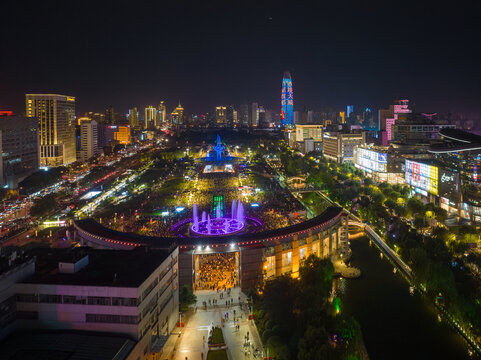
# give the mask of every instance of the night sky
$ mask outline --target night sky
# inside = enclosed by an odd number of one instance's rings
[[[5,0],[0,4],[0,108],[24,112],[24,93],[58,93],[77,96],[77,112],[102,111],[110,104],[122,113],[132,106],[157,105],[160,100],[166,100],[169,112],[179,99],[188,113],[202,113],[219,104],[238,104],[256,101],[276,111],[279,107],[282,73],[288,69],[293,77],[295,111],[308,107],[316,110],[328,107],[343,108],[347,104],[358,106],[386,107],[396,98],[408,98],[415,102],[417,111],[455,112],[478,117],[481,113],[481,10],[478,4],[459,1],[428,3],[420,1],[409,3],[403,1],[355,2],[331,1],[325,4],[292,1],[288,3],[270,2],[225,1],[221,4],[205,1],[131,1],[119,0],[99,2],[81,1],[29,1]]]

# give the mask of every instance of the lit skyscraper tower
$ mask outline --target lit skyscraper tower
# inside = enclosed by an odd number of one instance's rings
[[[292,82],[290,73],[286,71],[284,75],[282,83],[281,98],[281,115],[282,125],[285,126],[290,127],[294,126],[293,115],[293,93]]]

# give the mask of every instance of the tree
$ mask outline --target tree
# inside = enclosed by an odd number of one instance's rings
[[[42,198],[35,201],[33,205],[30,210],[30,215],[36,217],[42,217],[47,215],[51,212],[56,209],[57,205],[55,197],[55,194],[49,194]]]
[[[187,310],[188,306],[196,303],[197,302],[197,298],[195,294],[192,291],[191,287],[187,284],[185,284],[182,288],[179,295],[179,300],[180,310],[184,312],[185,311]]]
[[[407,206],[406,204],[407,209],[411,215],[412,216],[419,215],[417,214],[422,214],[424,211],[424,204],[419,200],[415,198],[410,198],[407,202]]]

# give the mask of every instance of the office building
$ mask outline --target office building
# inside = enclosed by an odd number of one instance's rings
[[[80,126],[81,145],[80,150],[80,161],[86,161],[91,158],[99,155],[98,138],[98,125],[96,121],[92,120],[90,121],[84,121]]]
[[[165,106],[164,101],[161,101],[157,109],[157,115],[156,120],[157,120],[155,125],[156,127],[168,125],[168,121],[166,109],[166,104]]]
[[[4,187],[15,188],[25,178],[38,170],[39,166],[38,123],[36,118],[29,118],[17,116],[6,116],[0,116],[0,152],[2,156],[0,163],[0,186]]]
[[[385,138],[388,142],[392,140],[392,128],[396,121],[401,120],[407,120],[409,115],[413,112],[409,107],[409,100],[395,100],[394,105],[390,105],[389,109],[379,109],[378,114],[379,128],[381,132],[386,132]],[[383,143],[383,145],[387,145],[387,143]]]
[[[249,126],[249,105],[245,104],[241,105],[240,105],[239,109],[238,118],[240,126],[245,128]]]
[[[216,121],[216,125],[219,127],[225,127],[227,123],[227,107],[225,106],[217,106],[215,111]]]
[[[144,116],[143,129],[147,129],[155,126],[157,115],[157,111],[155,107],[151,105],[144,109]]]
[[[54,167],[69,164],[76,161],[75,122],[75,97],[55,94],[26,94],[26,113],[28,117],[36,117],[38,121],[40,144],[40,165]]]
[[[130,126],[117,126],[117,128],[115,132],[114,133],[114,140],[123,145],[127,145],[131,143],[131,133]]]
[[[347,105],[346,110],[346,118],[349,119],[351,114],[354,112],[354,108],[353,105]]]
[[[233,128],[237,123],[237,113],[232,105],[227,105],[226,108],[226,126],[229,128]]]
[[[141,129],[140,128],[140,120],[139,113],[137,109],[137,107],[133,107],[133,108],[129,110],[127,117],[128,117],[130,127],[135,130]]]
[[[255,102],[251,104],[251,106],[249,116],[249,127],[252,128],[256,128],[258,127],[259,119],[259,108],[258,103]]]
[[[110,125],[116,124],[116,121],[114,109],[111,105],[110,107],[109,106],[105,111],[105,123],[108,124],[112,124]]]
[[[179,104],[174,110],[171,114],[171,122],[172,126],[176,127],[183,126],[184,120],[184,110],[179,101]]]
[[[322,125],[301,125],[299,124],[295,126],[296,132],[296,141],[301,142],[305,140],[306,139],[312,139],[315,141],[322,141],[322,137],[323,129]]]
[[[140,249],[129,251],[96,250],[89,248],[36,250],[37,265],[35,273],[27,277],[23,276],[14,286],[16,312],[23,315],[16,325],[17,329],[45,329],[87,331],[91,333],[128,335],[136,344],[130,359],[144,358],[148,351],[153,352],[158,339],[169,336],[178,321],[178,250],[168,251],[159,251]]]
[[[354,132],[346,131],[330,131],[323,134],[323,139],[322,150],[323,156],[338,163],[353,162],[354,160],[354,148],[357,146],[364,145],[366,141],[365,132],[361,131]]]
[[[293,110],[293,92],[292,81],[291,76],[289,72],[285,72],[283,77],[281,93],[281,118],[283,126],[291,127],[294,125]]]
[[[24,314],[16,308],[15,296],[16,294],[16,284],[34,274],[35,270],[35,263],[34,258],[27,256],[21,249],[10,247],[0,248],[0,280],[0,339],[4,338],[17,329],[18,324],[18,320],[22,318]]]

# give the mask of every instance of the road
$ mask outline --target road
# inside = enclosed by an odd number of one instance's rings
[[[205,360],[207,355],[208,349],[207,341],[209,329],[212,325],[222,327],[225,341],[227,346],[227,351],[229,359],[233,360],[242,359],[253,359],[251,344],[250,350],[251,354],[245,353],[244,342],[245,337],[249,332],[249,338],[250,342],[255,348],[262,349],[260,338],[254,325],[252,320],[248,320],[245,304],[242,311],[238,303],[239,295],[241,299],[241,303],[245,303],[246,297],[237,287],[231,290],[231,296],[219,300],[219,294],[214,291],[200,291],[196,292],[197,298],[197,311],[194,312],[186,323],[176,352],[173,356],[173,360],[193,360],[200,359]],[[212,305],[204,309],[202,302],[215,298],[219,301],[216,307]],[[237,316],[242,313],[242,318],[234,324],[233,317],[234,309]],[[229,312],[229,320],[222,325],[222,319],[225,312]],[[225,303],[226,299],[233,299],[236,304],[227,307]],[[235,327],[238,323],[240,327],[238,332]]]

